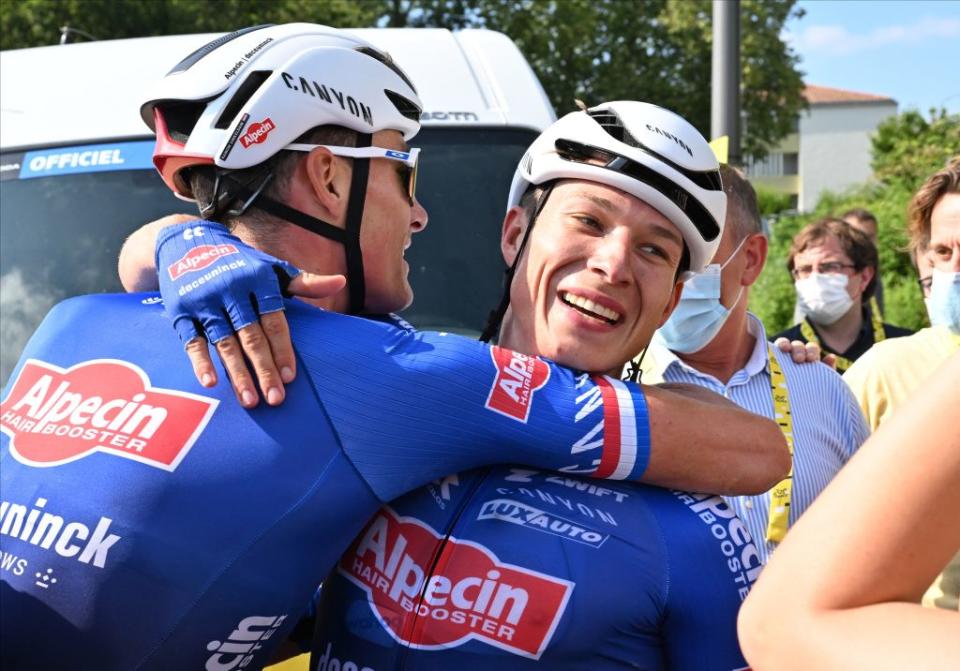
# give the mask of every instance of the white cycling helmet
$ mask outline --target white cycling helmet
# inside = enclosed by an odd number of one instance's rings
[[[337,125],[357,132],[356,147],[370,147],[372,134],[382,130],[397,130],[407,141],[419,131],[422,104],[412,83],[392,59],[369,43],[343,31],[312,23],[254,26],[220,37],[182,59],[154,88],[141,108],[141,117],[157,136],[153,162],[168,186],[180,199],[195,200],[185,169],[201,166],[217,167],[211,201],[199,204],[203,216],[238,216],[252,206],[345,245],[350,312],[363,312],[365,300],[364,272],[360,235],[369,169],[369,158],[355,158],[344,229],[274,201],[262,193],[273,176],[268,163],[256,176],[241,183],[230,172],[262,165],[312,128]]]
[[[170,188],[181,198],[194,199],[188,183],[179,175],[184,168],[199,165],[213,165],[227,169],[243,169],[263,163],[306,131],[322,125],[336,125],[369,135],[384,129],[398,130],[408,140],[419,131],[422,105],[413,84],[389,56],[367,42],[335,28],[306,23],[249,27],[218,38],[181,60],[150,92],[140,111],[144,121],[158,136],[153,162]]]
[[[690,263],[684,278],[702,270],[712,259],[719,244],[725,219],[726,197],[721,184],[718,161],[708,143],[692,125],[675,113],[652,104],[633,101],[615,101],[565,115],[544,131],[530,146],[516,170],[509,195],[508,207],[517,206],[530,187],[561,179],[581,179],[609,185],[643,200],[669,219],[681,232],[689,253]]]
[[[718,162],[708,143],[692,125],[674,113],[652,104],[633,101],[614,101],[565,115],[545,130],[530,146],[515,171],[507,203],[508,209],[518,205],[532,187],[544,185],[546,189],[536,206],[513,263],[506,273],[504,291],[499,304],[490,314],[480,339],[487,343],[498,332],[509,303],[512,280],[532,228],[549,195],[554,181],[562,179],[577,179],[605,184],[632,195],[651,205],[670,220],[681,232],[689,259],[688,267],[679,275],[684,281],[709,264],[719,244],[725,220],[726,196],[722,187]]]

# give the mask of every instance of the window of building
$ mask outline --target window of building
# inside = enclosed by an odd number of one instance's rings
[[[782,156],[782,175],[799,175],[798,158],[798,152],[793,152],[791,153],[784,153]]]

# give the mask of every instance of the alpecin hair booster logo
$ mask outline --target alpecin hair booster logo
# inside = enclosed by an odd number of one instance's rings
[[[36,467],[60,466],[98,452],[126,458],[168,471],[175,470],[205,428],[218,404],[219,400],[175,390],[153,387],[145,371],[127,361],[100,359],[83,362],[66,369],[31,358],[24,365],[0,406],[0,430],[10,437],[9,451],[18,461]]]
[[[550,367],[541,359],[507,349],[495,346],[490,348],[490,355],[497,373],[485,404],[486,408],[521,422],[527,422],[535,393],[547,383],[550,375]]]
[[[503,562],[484,545],[447,536],[444,540],[429,527],[415,518],[398,516],[388,507],[380,511],[341,559],[338,571],[365,592],[374,616],[395,639],[415,649],[450,649],[473,640],[533,659],[539,659],[549,643],[563,615],[575,585],[571,582],[519,566]]]

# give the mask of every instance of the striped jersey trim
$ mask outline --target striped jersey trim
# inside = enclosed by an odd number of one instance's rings
[[[607,376],[593,378],[601,391],[604,409],[604,427],[603,450],[600,464],[595,474],[599,478],[624,480],[630,478],[636,468],[638,447],[637,434],[637,420],[634,410],[635,398],[623,382]]]

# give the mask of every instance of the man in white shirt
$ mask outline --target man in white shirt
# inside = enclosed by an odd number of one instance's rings
[[[778,420],[785,434],[792,435],[793,469],[790,476],[765,494],[730,498],[766,559],[791,525],[860,446],[868,434],[861,410],[843,380],[824,364],[795,364],[789,355],[770,346],[761,321],[747,310],[750,288],[761,273],[767,256],[767,240],[763,234],[754,189],[735,170],[723,165],[721,175],[728,198],[727,224],[712,265],[685,284],[680,303],[667,323],[655,334],[654,343],[640,362],[644,383],[663,381],[694,383],[720,393],[744,408]]]

